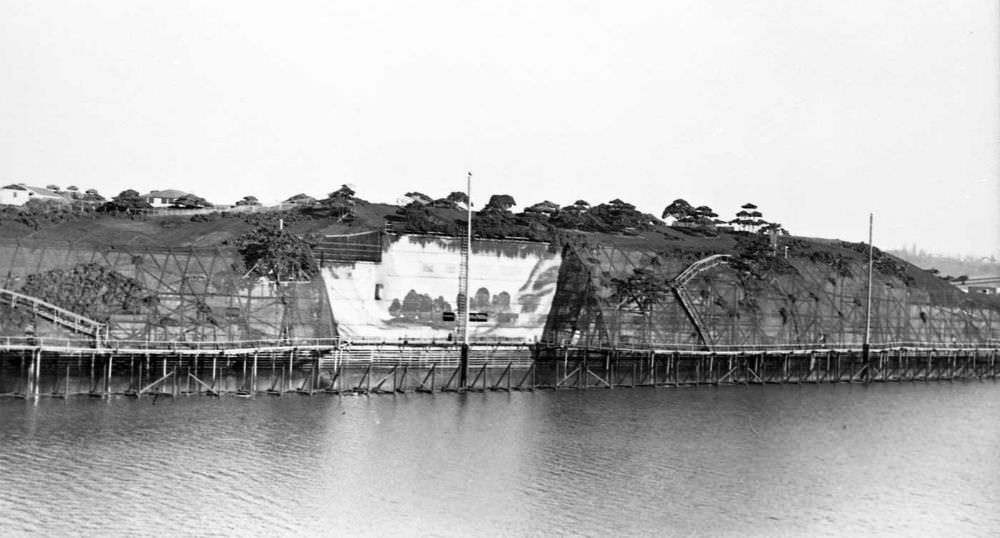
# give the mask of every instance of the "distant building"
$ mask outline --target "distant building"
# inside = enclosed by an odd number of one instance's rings
[[[993,286],[972,285],[974,286],[967,286],[966,292],[971,293],[975,293],[989,295],[998,295],[998,288]]]
[[[183,191],[172,189],[153,191],[146,194],[142,194],[141,198],[152,206],[155,207],[166,207],[171,206],[178,198],[190,194]]]
[[[69,203],[68,199],[60,194],[45,188],[35,187],[29,186],[22,183],[8,185],[0,188],[0,205],[7,205],[22,206],[30,200],[34,199],[52,201],[62,203]]]

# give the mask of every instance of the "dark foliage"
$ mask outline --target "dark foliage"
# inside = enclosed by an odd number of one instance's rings
[[[395,231],[402,233],[414,233],[418,234],[429,233],[435,233],[449,235],[459,235],[464,233],[465,226],[464,222],[458,223],[445,217],[423,205],[418,203],[412,203],[397,210],[395,215],[389,219]]]
[[[57,269],[29,275],[20,292],[38,298],[76,313],[105,323],[113,313],[137,313],[143,305],[155,302],[155,296],[145,289],[140,282],[95,263],[78,264],[68,269]]]
[[[280,229],[275,220],[267,220],[261,219],[259,224],[239,237],[235,243],[251,275],[277,281],[301,280],[316,275],[319,269],[309,244],[285,229]]]
[[[516,202],[512,196],[503,194],[504,195],[492,195],[484,209],[484,211],[502,211],[509,212],[511,208],[515,206]]]
[[[752,276],[758,279],[762,279],[769,275],[782,274],[794,274],[798,271],[782,256],[776,256],[768,238],[758,235],[741,235],[737,240],[736,250],[737,256],[729,263],[734,267],[743,271],[745,276]]]
[[[105,211],[114,211],[130,213],[136,212],[140,212],[145,209],[153,207],[143,199],[137,191],[129,189],[120,193],[104,206]]]
[[[645,314],[649,313],[653,305],[662,302],[669,294],[671,290],[669,283],[662,275],[658,275],[650,269],[637,268],[626,278],[612,278],[611,283],[614,289],[613,297],[622,306],[630,305]]]
[[[186,194],[174,200],[172,207],[186,209],[199,209],[213,207],[213,205],[205,199],[192,194]]]

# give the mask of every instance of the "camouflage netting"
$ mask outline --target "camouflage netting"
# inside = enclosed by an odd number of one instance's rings
[[[270,282],[244,276],[246,271],[235,249],[214,248],[210,249],[189,248],[169,249],[123,246],[101,248],[78,244],[29,241],[0,241],[0,287],[33,296],[91,318],[108,323],[112,339],[126,340],[197,341],[229,341],[291,337],[333,337],[333,324],[322,281]],[[18,336],[34,330],[41,335],[56,335],[64,332],[18,308],[0,310],[0,329],[6,335]]]
[[[139,281],[95,263],[86,263],[73,266],[67,269],[54,269],[29,275],[20,292],[92,319],[106,323],[114,313],[138,313],[143,304],[150,304],[156,301],[155,296],[145,289]]]
[[[819,255],[807,248],[791,248],[788,258],[753,241],[724,262],[704,269],[675,291],[671,281],[708,252],[667,252],[609,246],[567,246],[552,311],[544,334],[547,342],[606,347],[667,347],[681,345],[712,348],[725,345],[844,344],[860,345],[864,340],[867,290],[867,260],[857,255],[857,245],[823,249]],[[958,290],[931,280],[914,286],[914,268],[887,256],[874,263],[871,339],[872,343],[911,342],[979,343],[1000,338],[1000,304],[971,300]]]

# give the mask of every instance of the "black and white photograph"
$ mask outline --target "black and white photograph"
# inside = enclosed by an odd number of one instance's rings
[[[1000,8],[998,0],[425,0],[170,0],[0,0],[0,537],[249,537],[408,536],[421,537],[712,537],[997,536],[1000,530]]]

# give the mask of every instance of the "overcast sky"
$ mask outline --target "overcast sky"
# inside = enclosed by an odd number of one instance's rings
[[[109,196],[126,189],[180,188],[226,204],[252,193],[264,201],[279,201],[301,191],[318,197],[350,182],[363,199],[392,202],[411,189],[437,196],[464,189],[466,170],[474,173],[473,199],[481,205],[490,193],[511,194],[522,206],[546,199],[565,205],[581,198],[593,203],[621,198],[657,215],[675,197],[710,206],[728,219],[748,200],[796,234],[866,240],[868,212],[876,212],[876,245],[887,249],[915,244],[938,253],[1000,254],[1000,4],[995,0],[963,1],[609,1],[301,2],[103,0],[94,2],[0,0],[0,181],[94,188]]]

